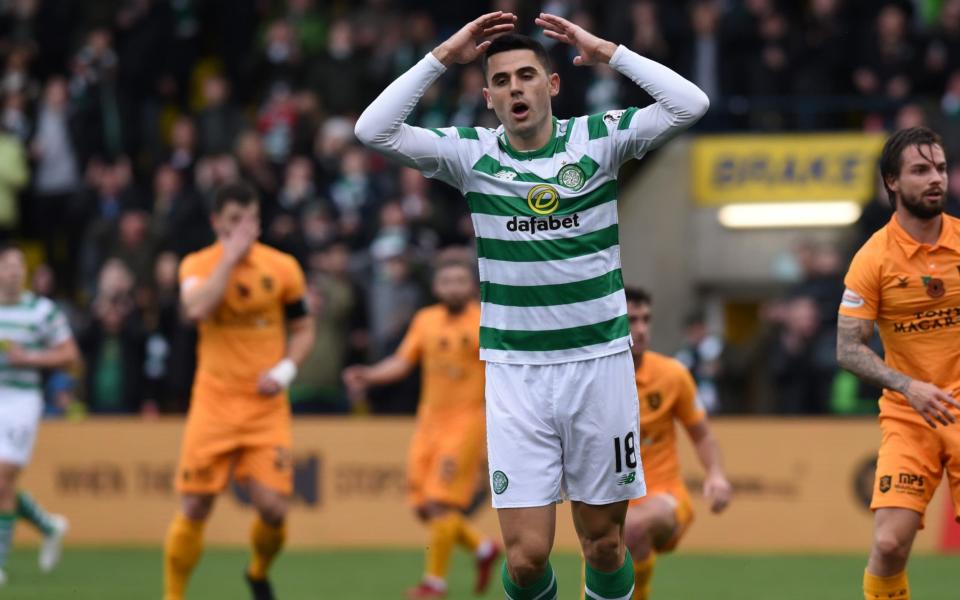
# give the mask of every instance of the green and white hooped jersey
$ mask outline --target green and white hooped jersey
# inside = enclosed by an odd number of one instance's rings
[[[637,108],[554,122],[552,140],[539,151],[525,153],[512,148],[502,129],[450,128],[435,130],[435,135],[458,140],[458,144],[442,141],[437,146],[457,151],[441,157],[438,171],[424,174],[447,181],[459,188],[468,202],[477,240],[482,310],[480,340],[483,360],[539,364],[586,359],[627,349],[630,342],[619,250],[616,170],[620,167],[609,134],[622,124],[628,125]]]
[[[658,102],[642,109],[630,108],[563,120],[554,119],[551,140],[538,150],[524,152],[512,148],[502,126],[497,129],[458,127],[423,129],[402,123],[426,88],[446,69],[430,54],[389,86],[359,118],[355,130],[360,140],[396,160],[460,189],[469,204],[477,240],[482,307],[480,341],[481,359],[496,363],[545,364],[585,360],[629,349],[630,339],[620,262],[617,202],[617,172],[624,161],[639,157],[699,119],[710,102],[696,86],[666,68],[620,46],[609,64],[641,85]]]
[[[53,301],[25,291],[21,296],[17,304],[0,305],[0,403],[3,403],[3,392],[10,390],[40,390],[41,382],[41,372],[37,369],[11,367],[6,360],[6,353],[11,343],[15,343],[27,350],[41,350],[56,346],[69,339],[72,335],[66,317]]]

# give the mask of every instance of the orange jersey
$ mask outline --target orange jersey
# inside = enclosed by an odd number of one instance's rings
[[[643,468],[649,491],[681,479],[676,443],[675,419],[688,428],[700,422],[705,418],[705,411],[697,404],[695,382],[686,367],[675,359],[649,350],[643,354],[641,366],[635,373],[640,407],[640,445]]]
[[[422,418],[466,412],[482,412],[484,405],[485,368],[479,356],[480,305],[472,301],[461,314],[451,315],[445,306],[438,304],[424,308],[417,312],[396,354],[413,363],[420,362],[422,371],[420,403],[418,413]]]
[[[233,391],[243,394],[256,394],[257,378],[278,363],[285,355],[286,339],[285,308],[303,300],[305,284],[303,272],[293,257],[256,242],[249,253],[232,271],[223,300],[211,316],[199,323],[198,359],[196,385],[208,382],[227,392]],[[212,274],[222,255],[222,245],[216,243],[184,258],[180,268],[181,286],[199,284]]]
[[[960,343],[956,340],[960,330],[960,220],[944,215],[940,238],[934,246],[919,243],[909,236],[894,216],[886,226],[875,233],[854,257],[845,279],[846,289],[839,310],[840,315],[876,321],[885,352],[885,362],[889,367],[918,380],[931,383],[947,391],[956,391],[960,385]],[[883,395],[887,401],[905,405],[906,401],[901,394],[885,389]]]

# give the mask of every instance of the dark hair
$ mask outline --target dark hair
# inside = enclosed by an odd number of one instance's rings
[[[627,303],[652,305],[652,298],[651,294],[642,288],[636,287],[627,287],[625,290],[626,299]]]
[[[12,240],[8,239],[0,239],[0,255],[5,254],[10,251],[16,251],[20,252],[21,250],[19,246],[15,244]]]
[[[228,203],[236,203],[244,207],[259,203],[258,195],[254,188],[246,182],[240,181],[225,184],[221,186],[216,190],[214,200],[214,212],[219,214]]]
[[[553,72],[552,62],[544,46],[538,41],[528,36],[515,33],[509,33],[497,38],[493,40],[491,44],[485,52],[481,62],[483,73],[486,80],[488,63],[491,56],[503,52],[515,50],[529,50],[533,52],[548,74]]]
[[[926,127],[912,127],[897,131],[888,138],[882,150],[879,163],[880,175],[890,203],[892,208],[896,210],[896,195],[887,184],[887,178],[898,178],[903,164],[903,151],[910,146],[931,146],[936,145],[943,148],[943,143],[939,134]],[[924,151],[920,150],[922,156]]]

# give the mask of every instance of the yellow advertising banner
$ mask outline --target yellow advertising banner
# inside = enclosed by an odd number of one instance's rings
[[[680,548],[699,551],[868,551],[873,518],[867,507],[873,479],[873,465],[880,433],[874,420],[718,419],[714,424],[735,491],[734,502],[724,515],[711,515],[700,496],[701,472],[689,443],[681,445],[681,464],[695,501],[696,519]],[[147,422],[134,419],[108,418],[76,423],[44,423],[33,460],[21,483],[46,506],[71,518],[70,544],[161,544],[167,524],[178,506],[172,484],[183,423],[178,418]],[[297,418],[294,431],[296,468],[295,499],[288,529],[291,547],[422,547],[425,532],[406,503],[405,468],[407,446],[414,429],[414,420],[402,418]],[[252,514],[241,491],[230,489],[219,500],[205,535],[212,544],[246,544]],[[944,498],[936,498],[915,546],[920,550],[936,550],[945,524]],[[557,545],[568,550],[577,546],[567,503],[559,509]],[[474,515],[481,528],[492,533],[498,532],[496,516],[486,500]],[[33,534],[21,526],[17,533],[25,539]]]
[[[718,206],[733,203],[811,201],[868,201],[875,193],[877,182],[877,161],[885,139],[883,134],[852,133],[847,134],[747,135],[700,136],[694,141],[692,151],[693,190],[696,202],[702,206]]]

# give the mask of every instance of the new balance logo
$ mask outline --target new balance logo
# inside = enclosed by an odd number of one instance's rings
[[[636,472],[631,472],[617,479],[617,485],[628,485],[634,483],[636,480]]]
[[[506,225],[506,229],[511,232],[523,232],[535,235],[539,232],[576,228],[580,227],[579,214],[574,214],[573,216],[563,217],[532,217],[521,219],[515,215]]]

